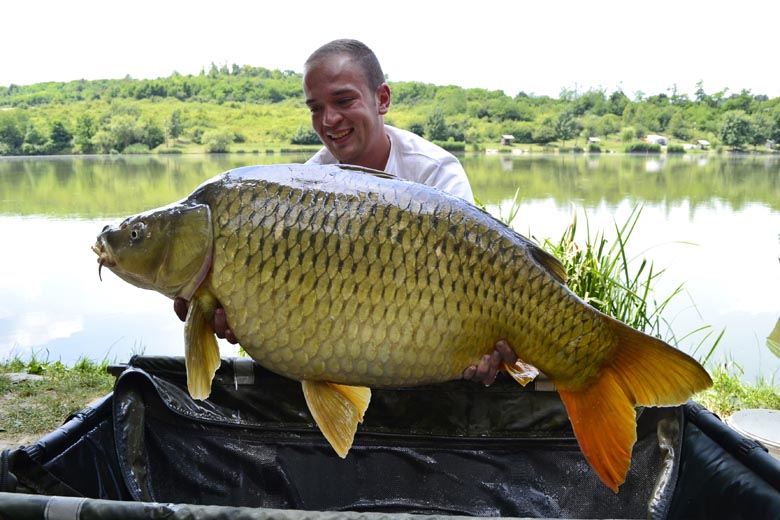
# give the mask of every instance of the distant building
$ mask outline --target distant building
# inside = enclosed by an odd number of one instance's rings
[[[665,136],[655,135],[651,134],[646,136],[646,142],[650,144],[657,144],[663,146],[668,146],[668,140]]]
[[[513,143],[514,139],[515,139],[513,135],[502,135],[500,140],[500,144],[503,145],[507,145],[511,146]]]
[[[705,150],[709,149],[710,145],[710,142],[706,140],[697,140],[695,144],[696,148],[700,149]]]

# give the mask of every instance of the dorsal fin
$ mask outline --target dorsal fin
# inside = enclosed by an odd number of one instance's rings
[[[565,285],[567,284],[567,273],[565,268],[561,262],[554,256],[535,244],[529,243],[529,251],[534,259],[547,270],[550,275],[557,281]]]
[[[344,164],[340,164],[339,167],[348,170],[366,174],[372,175],[379,178],[388,179],[394,179],[398,180],[398,177],[390,173],[383,171],[364,167],[355,165]]]

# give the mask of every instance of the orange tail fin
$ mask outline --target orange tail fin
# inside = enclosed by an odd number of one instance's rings
[[[691,357],[659,340],[635,330],[611,318],[603,316],[620,340],[613,359],[606,363],[596,380],[581,389],[567,390],[564,384],[558,386],[558,390],[565,405],[577,439],[587,461],[605,484],[615,492],[624,481],[630,465],[632,448],[636,440],[636,405],[655,406],[677,405],[686,402],[693,394],[710,386],[712,382],[704,368]]]

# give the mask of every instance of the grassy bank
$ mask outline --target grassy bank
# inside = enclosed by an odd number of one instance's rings
[[[695,400],[723,418],[728,417],[739,410],[760,408],[780,410],[780,386],[777,382],[759,378],[755,384],[746,383],[742,378],[742,369],[736,364],[723,364],[709,370],[713,380],[713,387],[695,396]]]
[[[114,378],[107,373],[107,363],[97,363],[84,359],[70,367],[58,362],[40,361],[33,356],[29,361],[16,358],[3,362],[0,366],[0,447],[14,447],[20,444],[28,443],[55,429],[65,421],[70,414],[84,408],[92,401],[109,393],[113,386]]]

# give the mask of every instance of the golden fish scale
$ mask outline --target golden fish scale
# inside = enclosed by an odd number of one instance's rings
[[[249,354],[265,367],[294,379],[324,380],[377,387],[424,384],[459,378],[464,368],[492,349],[497,338],[508,338],[520,356],[566,387],[579,387],[594,376],[616,342],[598,315],[539,267],[531,257],[522,238],[477,209],[415,190],[415,185],[403,183],[401,190],[383,195],[328,193],[315,189],[249,181],[238,188],[214,190],[210,203],[215,221],[215,257],[209,286],[226,310],[230,325]]]

